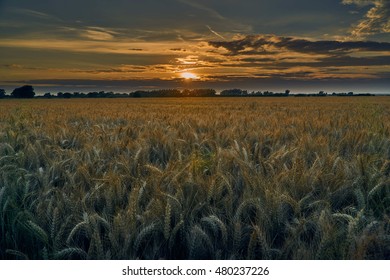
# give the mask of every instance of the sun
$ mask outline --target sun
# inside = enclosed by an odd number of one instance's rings
[[[194,80],[199,78],[196,74],[189,72],[183,72],[182,74],[181,72],[181,77],[187,80]]]

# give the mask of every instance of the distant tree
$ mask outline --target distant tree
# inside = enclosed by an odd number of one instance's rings
[[[0,89],[0,98],[4,98],[6,95],[6,93],[4,89]]]
[[[275,93],[268,91],[266,91],[262,94],[265,96],[273,96],[274,94]]]
[[[44,95],[45,98],[51,98],[52,96],[50,92],[46,93]]]
[[[136,92],[131,92],[130,95],[130,97],[139,98],[144,97],[146,93],[145,91],[134,91]]]
[[[14,89],[11,95],[16,98],[33,98],[35,95],[34,88],[30,85],[25,85],[19,88]]]
[[[65,98],[69,99],[70,98],[72,97],[72,94],[68,92],[65,92],[62,97]]]
[[[88,92],[87,97],[92,98],[94,98],[98,97],[99,93],[97,92]]]
[[[327,94],[327,92],[321,91],[319,91],[318,96],[326,96]]]
[[[211,97],[215,96],[216,92],[214,89],[196,89],[192,90],[192,96],[201,97]]]
[[[247,91],[245,89],[244,91],[240,89],[227,89],[229,90],[224,90],[219,94],[222,96],[236,96],[247,95]]]
[[[181,97],[211,97],[215,96],[216,92],[214,89],[184,89],[180,94]]]
[[[252,95],[255,96],[261,96],[264,94],[260,91],[256,91],[258,92],[252,92]]]

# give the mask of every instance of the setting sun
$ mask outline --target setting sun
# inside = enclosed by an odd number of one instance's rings
[[[183,72],[182,74],[181,72],[181,77],[187,80],[196,79],[200,78],[195,74],[190,72]]]

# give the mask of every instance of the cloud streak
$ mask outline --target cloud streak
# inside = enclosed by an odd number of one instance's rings
[[[109,28],[106,28],[94,26],[89,26],[85,28],[80,30],[76,29],[72,29],[74,30],[80,34],[80,36],[88,39],[100,41],[111,41],[115,39],[115,36],[120,35],[120,33]]]
[[[226,38],[215,31],[208,25],[205,26],[209,29],[209,30],[211,33],[224,40],[226,40]]]
[[[147,42],[118,40],[114,42],[108,38],[114,37],[109,33],[92,30],[80,31],[81,36],[91,40],[75,39],[70,40],[60,39],[37,39],[33,40],[29,39],[5,39],[0,41],[0,47],[33,49],[42,50],[59,50],[69,52],[103,53],[112,54],[121,54],[125,55],[137,53],[139,55],[143,54],[156,55],[162,55],[169,54],[168,50],[180,46],[177,42],[173,41]],[[182,46],[187,46],[183,42]]]
[[[40,11],[38,11],[31,9],[17,8],[13,8],[9,10],[11,11],[9,12],[15,13],[20,15],[25,16],[42,19],[47,20],[53,20],[61,22],[62,20],[59,19],[59,18]]]

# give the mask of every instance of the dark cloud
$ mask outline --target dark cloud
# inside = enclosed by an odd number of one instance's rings
[[[248,54],[271,54],[280,51],[291,51],[305,53],[330,54],[341,53],[347,53],[353,51],[390,51],[390,43],[386,42],[362,41],[346,41],[324,40],[314,41],[290,37],[284,37],[273,35],[249,35],[240,39],[229,41],[215,41],[209,42],[209,45],[218,48],[223,48],[227,50],[229,55]]]
[[[148,69],[146,68],[148,67],[138,66],[130,66],[132,67],[114,68],[103,69],[85,70],[77,70],[73,72],[86,73],[94,74],[113,73],[117,74],[124,73],[141,73]]]
[[[185,52],[188,50],[181,48],[172,48],[169,50],[176,52]]]
[[[220,64],[231,69],[237,68],[237,72],[243,72],[261,78],[288,80],[299,80],[303,81],[314,80],[357,79],[361,78],[384,79],[390,76],[389,66],[390,62],[390,43],[385,42],[363,41],[309,40],[300,38],[271,35],[249,35],[232,41],[218,41],[209,42],[209,45],[218,50],[223,48],[224,52],[219,51],[227,60]]]
[[[221,65],[228,67],[240,67],[251,68],[260,67],[269,69],[280,70],[286,70],[293,67],[308,67],[322,69],[326,68],[327,70],[333,67],[340,71],[340,67],[361,67],[386,66],[390,65],[390,56],[381,56],[373,57],[361,58],[346,56],[332,56],[330,57],[322,58],[312,62],[302,61],[289,62],[284,59],[277,60],[270,58],[245,58],[241,59],[241,63],[239,65],[231,63],[224,63]],[[288,74],[295,77],[295,72],[294,74]]]
[[[23,65],[17,64],[2,64],[4,65],[0,65],[0,68],[4,68],[12,70],[43,70],[46,68],[38,67],[31,67]]]

